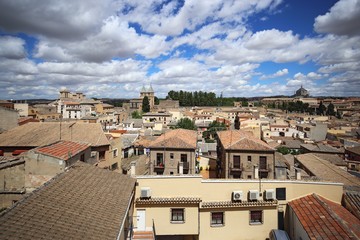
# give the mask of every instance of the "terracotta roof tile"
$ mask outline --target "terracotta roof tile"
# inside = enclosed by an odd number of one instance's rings
[[[289,202],[289,206],[292,208],[303,227],[309,236],[310,239],[360,239],[360,220],[348,212],[345,208],[340,205],[315,194],[312,194]]]
[[[71,158],[73,156],[85,150],[90,147],[90,144],[85,143],[81,143],[69,141],[60,141],[55,143],[47,146],[37,148],[35,151],[43,154],[58,158],[63,160],[67,160]]]
[[[15,204],[13,208],[3,213],[0,217],[0,239],[101,239],[116,239],[118,233],[123,220],[125,217],[130,198],[135,186],[135,180],[125,175],[98,168],[88,164],[79,162],[74,165],[66,172],[59,175],[39,189]]]
[[[16,146],[23,147],[35,147],[47,145],[61,140],[76,141],[89,143],[93,146],[101,146],[110,144],[103,131],[100,123],[83,123],[75,122],[77,123],[43,122],[31,122],[12,129],[0,135],[0,146],[7,146],[12,147]]]
[[[264,142],[259,139],[255,138],[251,132],[249,132],[241,130],[229,130],[225,131],[221,131],[217,132],[217,134],[222,145],[223,145],[225,149],[240,150],[249,150],[270,151],[274,151],[274,149]]]
[[[169,148],[196,149],[197,136],[197,132],[195,131],[183,129],[175,129],[177,130],[172,130],[167,132],[160,136],[150,144],[149,148],[165,148],[163,147]]]

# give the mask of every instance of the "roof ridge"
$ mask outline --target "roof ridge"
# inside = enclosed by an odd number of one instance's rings
[[[312,195],[322,207],[324,207],[329,215],[334,219],[336,220],[336,222],[343,230],[345,232],[351,237],[356,237],[356,234],[344,223],[345,221],[339,216],[338,215],[324,200],[331,201],[327,199],[320,196],[315,193],[312,194]],[[340,207],[342,207],[341,204]],[[322,198],[324,199],[321,199]]]

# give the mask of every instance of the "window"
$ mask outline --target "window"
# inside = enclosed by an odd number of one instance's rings
[[[236,168],[240,168],[240,156],[236,155],[237,156],[233,156],[233,167]]]
[[[99,160],[105,159],[105,151],[99,151]]]
[[[223,226],[224,224],[224,212],[212,212],[211,215],[211,226]]]
[[[262,224],[263,222],[263,211],[261,210],[253,210],[255,211],[250,211],[250,224]]]
[[[250,156],[247,157],[249,162],[253,161],[252,160],[252,157]]]
[[[163,164],[163,153],[157,153],[156,158],[156,164],[157,166]]]
[[[184,221],[184,209],[171,209],[171,222],[179,222],[183,223]]]
[[[85,154],[81,154],[80,159],[81,162],[85,162]]]
[[[117,157],[118,155],[118,149],[114,149],[113,152],[113,158]]]
[[[276,199],[279,200],[286,200],[286,188],[276,188]]]
[[[181,162],[187,162],[187,154],[181,154]]]
[[[174,153],[170,153],[170,159],[174,159]]]

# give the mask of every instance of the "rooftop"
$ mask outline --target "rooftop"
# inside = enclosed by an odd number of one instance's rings
[[[218,137],[225,149],[240,150],[247,150],[270,151],[274,151],[274,149],[264,142],[259,139],[255,138],[251,132],[249,132],[241,130],[229,130],[225,131],[221,131],[217,132]]]
[[[176,129],[167,132],[160,136],[150,144],[149,148],[171,148],[196,149],[197,133],[198,132],[190,130],[182,129]]]
[[[75,122],[77,123],[51,122],[31,122],[12,129],[2,134],[0,140],[0,146],[15,147],[37,147],[51,144],[60,140],[64,140],[90,143],[93,146],[102,146],[110,144],[103,131],[100,123],[83,123]]]
[[[67,160],[90,147],[90,144],[85,143],[81,143],[69,141],[57,141],[59,142],[42,147],[37,148],[35,151],[39,153],[57,158],[63,160]]]
[[[326,181],[340,182],[347,186],[355,186],[360,188],[360,179],[350,174],[349,173],[326,160],[323,159],[316,155],[311,153],[304,154],[298,155],[297,154],[296,158],[304,167],[314,175],[319,178]]]
[[[310,239],[360,239],[360,221],[343,207],[322,197],[315,194],[312,194],[292,201],[288,204],[294,211],[297,217],[307,233]]]
[[[52,180],[17,203],[10,209],[1,214],[0,219],[0,238],[5,239],[112,239],[116,239],[122,225],[122,221],[126,218],[126,213],[135,185],[135,180],[127,176],[117,173],[95,167],[84,163],[78,162],[67,171],[59,175]]]

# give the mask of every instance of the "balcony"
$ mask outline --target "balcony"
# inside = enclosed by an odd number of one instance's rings
[[[271,165],[269,164],[263,164],[265,165],[261,164],[260,164],[259,168],[259,172],[270,172],[271,170]]]
[[[178,165],[178,171],[180,167],[180,164],[182,164],[183,168],[183,173],[186,174],[189,172],[189,167],[190,169],[189,164],[189,162],[179,162]]]
[[[235,165],[232,163],[229,164],[230,174],[240,174],[243,170],[243,164],[242,162],[239,166],[239,164],[235,164]]]
[[[165,165],[162,163],[156,163],[156,161],[154,161],[154,166],[153,164],[154,168],[154,172],[161,173],[163,173],[165,168]]]

